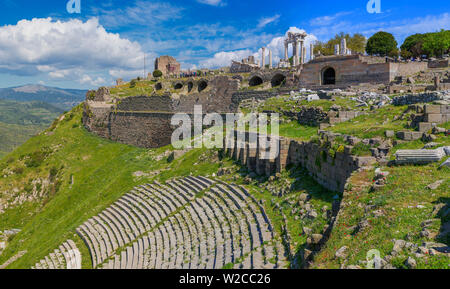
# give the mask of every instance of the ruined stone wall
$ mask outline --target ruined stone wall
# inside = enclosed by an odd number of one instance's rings
[[[437,92],[431,92],[427,93],[420,93],[410,94],[399,96],[393,98],[393,105],[406,105],[420,103],[426,103],[435,101],[440,100],[445,98],[445,93]]]
[[[170,124],[171,118],[173,114],[169,113],[156,113],[134,112],[119,112],[115,113],[110,113],[108,130],[109,138],[114,141],[139,147],[150,148],[162,147],[171,143],[171,138],[173,130],[174,130]]]
[[[325,69],[329,67],[333,68],[336,73],[336,85],[356,85],[360,83],[388,83],[390,80],[389,63],[379,63],[375,62],[371,64],[364,62],[362,56],[356,55],[352,55],[348,56],[344,56],[324,57],[318,58],[304,65],[303,69],[300,75],[300,85],[307,86],[322,85],[322,74]]]
[[[436,59],[438,60],[429,61],[428,64],[428,68],[445,68],[449,66],[449,59]]]
[[[129,112],[138,111],[146,111],[151,112],[149,111],[169,112],[173,110],[172,105],[172,100],[170,95],[154,95],[150,96],[136,96],[125,98],[117,102],[116,110],[121,111],[131,111]]]
[[[412,62],[408,63],[389,63],[390,79],[390,81],[394,81],[396,77],[401,76],[406,77],[404,76],[409,76],[417,73],[421,71],[425,71],[427,69],[428,63],[426,62]]]
[[[345,146],[344,152],[336,152],[335,156],[330,155],[327,148],[320,145],[320,143],[310,142],[304,142],[282,137],[273,137],[268,139],[272,144],[272,148],[277,143],[280,149],[278,155],[274,154],[268,159],[261,157],[269,152],[268,150],[260,147],[260,134],[256,139],[258,140],[256,144],[249,142],[250,133],[245,133],[245,142],[241,143],[236,140],[237,132],[234,133],[235,138],[231,146],[225,147],[225,153],[248,168],[249,170],[261,175],[271,175],[280,172],[290,165],[300,165],[308,170],[311,176],[320,184],[329,190],[342,192],[349,178],[353,172],[364,166],[371,165],[377,160],[372,157],[359,157],[351,155],[352,146]]]
[[[192,113],[195,105],[202,105],[204,113],[224,113],[234,111],[231,109],[232,105],[232,95],[238,91],[239,87],[239,80],[230,78],[226,76],[219,76],[212,79],[207,83],[207,87],[204,91],[187,94],[181,94],[178,98],[173,100],[173,111],[178,112]]]
[[[263,100],[285,94],[289,94],[292,89],[285,88],[287,89],[281,89],[274,91],[251,91],[253,90],[245,91],[240,91],[232,94],[231,101],[231,105],[230,107],[231,111],[237,111],[238,108],[240,103],[245,100],[252,99],[259,100]]]

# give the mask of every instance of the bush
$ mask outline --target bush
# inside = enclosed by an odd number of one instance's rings
[[[155,70],[153,73],[153,77],[158,78],[162,76],[164,74],[159,70]]]
[[[17,167],[12,170],[14,174],[20,175],[24,172],[24,168],[22,167]]]
[[[370,152],[371,146],[369,145],[367,145],[361,142],[357,144],[353,147],[351,154],[358,156],[367,156],[371,155],[371,150]]]
[[[136,79],[132,79],[134,80],[131,80],[130,84],[130,88],[132,88],[136,87],[137,82]]]
[[[38,167],[42,164],[45,159],[46,155],[44,152],[40,151],[37,151],[33,153],[29,155],[29,156],[25,161],[25,163],[26,167],[30,168],[34,167]]]

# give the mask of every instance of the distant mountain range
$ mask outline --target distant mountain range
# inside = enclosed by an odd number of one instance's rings
[[[49,87],[41,85],[36,85],[32,84],[17,87],[5,88],[0,88],[0,99],[12,100],[24,102],[27,101],[37,101],[49,103],[60,108],[65,109],[69,109],[83,101],[84,101],[87,90],[69,89],[64,89],[53,87]]]

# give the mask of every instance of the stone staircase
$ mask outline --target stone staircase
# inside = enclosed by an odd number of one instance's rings
[[[104,269],[219,269],[225,266],[234,268],[255,269],[281,268],[287,266],[284,250],[275,239],[273,228],[261,205],[242,187],[228,184],[202,177],[185,177],[187,178],[170,180],[163,184],[157,182],[137,187],[122,197],[98,215],[93,217],[77,228],[76,232],[82,238],[89,250],[93,268]],[[56,258],[54,254],[45,259]]]

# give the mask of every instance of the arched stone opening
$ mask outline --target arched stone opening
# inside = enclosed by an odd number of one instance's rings
[[[194,83],[192,82],[188,82],[188,92],[191,92],[194,86]]]
[[[277,74],[272,78],[271,83],[272,87],[276,87],[281,85],[285,82],[286,78],[286,76],[282,74]]]
[[[263,84],[263,79],[261,77],[257,76],[253,76],[249,81],[249,86],[257,86]]]
[[[334,68],[330,67],[323,69],[322,78],[322,85],[335,85],[336,83],[336,72]]]
[[[206,89],[208,85],[209,84],[205,81],[200,81],[198,84],[198,91],[200,92]]]
[[[175,89],[178,90],[183,88],[183,84],[181,83],[176,83],[174,86]]]
[[[157,90],[161,90],[162,88],[162,84],[161,83],[157,83],[155,86],[156,91]]]

